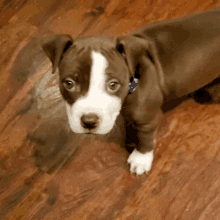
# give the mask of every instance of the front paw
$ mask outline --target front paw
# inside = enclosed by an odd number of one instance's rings
[[[151,168],[153,160],[153,150],[144,154],[139,152],[138,152],[135,148],[129,157],[127,161],[130,165],[130,170],[132,173],[136,173],[137,175],[141,175],[145,172],[147,173]]]

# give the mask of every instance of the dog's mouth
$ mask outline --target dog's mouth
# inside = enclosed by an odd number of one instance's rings
[[[89,136],[98,136],[96,135],[101,136],[108,134],[109,132],[104,134],[102,133],[96,132],[96,130],[92,131],[86,131],[82,133]]]
[[[84,134],[93,135],[95,135],[95,133],[90,131],[86,131],[85,133],[84,131]]]

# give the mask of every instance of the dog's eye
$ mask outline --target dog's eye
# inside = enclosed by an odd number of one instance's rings
[[[75,82],[71,79],[66,79],[63,83],[65,88],[69,91],[74,91],[75,87]]]
[[[120,87],[120,85],[118,81],[116,80],[110,80],[112,81],[108,82],[107,88],[109,92],[114,92],[118,91],[118,90]]]

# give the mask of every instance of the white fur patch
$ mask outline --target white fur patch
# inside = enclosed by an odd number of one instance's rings
[[[109,132],[113,127],[115,123],[116,119],[120,112],[121,108],[121,99],[113,95],[109,95],[106,91],[106,73],[105,71],[108,66],[107,59],[100,53],[92,51],[92,65],[91,69],[89,90],[86,96],[80,98],[71,106],[67,103],[67,113],[70,126],[73,131],[77,133],[84,133],[88,132],[88,129],[83,128],[81,124],[81,116],[85,114],[94,113],[99,117],[99,123],[98,127],[91,131],[92,133],[97,134],[105,134]]]
[[[132,153],[130,155],[127,161],[129,164],[130,162],[130,170],[132,173],[136,173],[137,175],[141,175],[145,172],[147,173],[151,168],[153,160],[153,150],[144,154],[138,152],[135,148]]]

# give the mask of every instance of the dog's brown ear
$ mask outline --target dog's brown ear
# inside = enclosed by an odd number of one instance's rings
[[[116,48],[125,58],[130,71],[131,77],[134,77],[135,75],[136,69],[140,62],[140,60],[142,57],[147,55],[148,43],[146,40],[136,37],[132,36],[127,36],[123,37],[118,37],[116,41]]]
[[[165,88],[162,68],[157,51],[155,44],[149,39],[145,39],[138,36],[125,36],[121,37],[116,38],[116,50],[123,55],[127,63],[131,76],[131,77],[135,77],[140,78],[140,80],[139,84],[142,83],[146,85],[147,82],[144,82],[143,78],[149,78],[151,74],[153,78],[154,77],[157,77],[157,80],[162,89],[165,90]]]
[[[71,36],[69,35],[56,35],[49,38],[41,44],[44,51],[51,61],[53,65],[52,72],[53,74],[56,70],[57,66],[58,66],[63,54],[64,54],[67,49],[73,44],[73,40]]]

